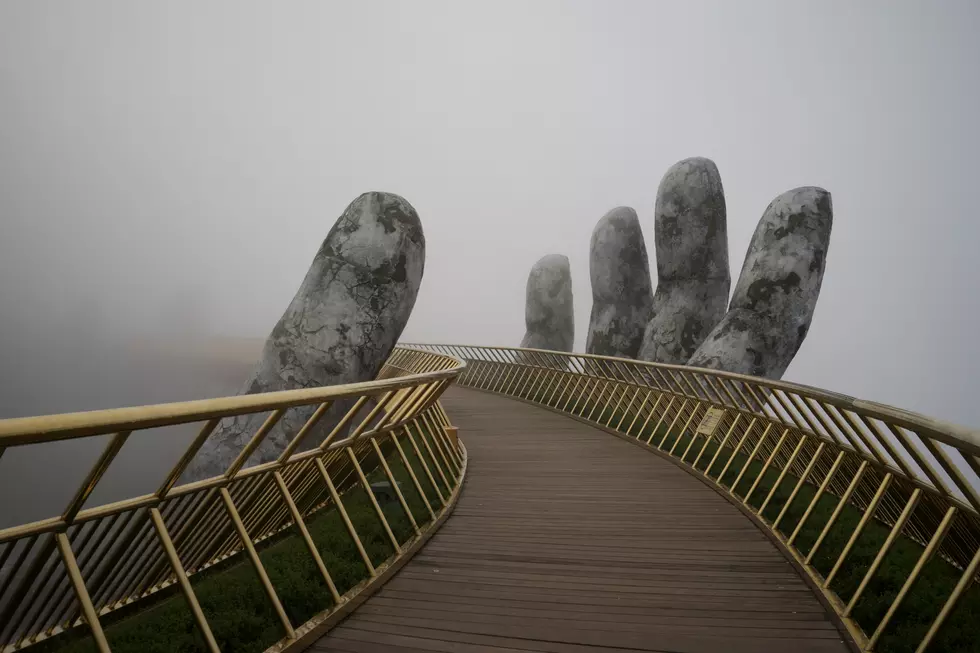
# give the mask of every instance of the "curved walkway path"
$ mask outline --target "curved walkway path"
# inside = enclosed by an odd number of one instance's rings
[[[667,461],[574,420],[506,398],[453,387],[442,401],[469,451],[469,474],[454,514],[417,556],[360,608],[309,650],[323,652],[527,652],[595,653],[628,650],[697,653],[841,652],[849,650],[819,601],[777,548],[737,509],[697,479]]]

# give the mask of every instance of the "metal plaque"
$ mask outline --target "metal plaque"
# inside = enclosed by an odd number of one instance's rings
[[[715,407],[711,407],[707,411],[700,423],[696,432],[709,437],[713,436],[725,413],[724,409]]]

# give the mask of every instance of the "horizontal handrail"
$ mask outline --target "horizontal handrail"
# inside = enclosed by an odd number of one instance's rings
[[[459,369],[455,368],[416,374],[406,377],[342,385],[283,391],[172,403],[0,420],[0,447],[14,446],[111,433],[121,430],[139,430],[273,410],[366,395],[376,395],[386,391],[403,389],[420,383],[453,378]]]
[[[457,384],[537,403],[626,438],[671,459],[720,490],[769,532],[819,589],[863,652],[877,647],[931,557],[937,555],[958,569],[959,579],[916,646],[923,653],[973,581],[980,581],[980,433],[907,411],[808,386],[713,370],[592,355],[517,348],[438,344],[405,346],[455,356],[468,363]],[[862,597],[880,576],[885,558],[901,537],[922,545],[921,553],[883,614],[855,616]],[[879,523],[887,534],[868,568],[855,573],[861,580],[845,597],[838,595],[834,579],[844,575],[858,539],[870,532],[869,522]],[[832,512],[816,520],[827,501],[836,504]],[[853,519],[842,517],[848,509],[856,511]],[[838,551],[836,537],[846,539]]]
[[[451,423],[437,400],[466,364],[455,356],[397,347],[375,381],[335,386],[80,413],[0,420],[0,451],[71,439],[94,438],[106,441],[104,449],[66,507],[57,515],[0,530],[0,651],[23,649],[87,624],[100,652],[110,649],[100,618],[175,585],[184,596],[209,651],[219,647],[188,578],[242,553],[246,553],[280,622],[283,637],[273,648],[288,648],[341,615],[354,597],[371,589],[444,519],[458,491],[465,469],[465,448],[446,432]],[[202,423],[197,434],[155,492],[89,508],[88,500],[125,445],[139,432],[156,427]],[[292,624],[255,547],[280,535],[296,527],[332,596],[333,606],[302,624]],[[337,510],[371,577],[344,593],[339,592],[304,522],[327,508]],[[181,477],[223,418],[269,413],[223,474],[182,484]],[[380,565],[370,559],[355,525],[347,516],[342,497],[351,490],[365,491],[395,553]],[[395,534],[368,481],[369,474],[384,474],[414,532],[406,542]],[[300,425],[274,460],[248,466],[252,456],[289,410],[297,411]],[[415,517],[399,486],[409,480],[428,511],[428,520]],[[387,459],[409,476],[398,482]],[[427,491],[419,479],[428,479]]]
[[[861,412],[869,417],[889,421],[912,430],[921,431],[945,443],[971,452],[980,457],[980,431],[903,409],[804,384],[749,376],[726,371],[638,360],[581,353],[568,354],[546,350],[496,346],[482,346],[406,343],[404,347],[435,351],[457,351],[455,355],[469,362],[477,361],[496,362],[485,352],[503,352],[536,354],[542,356],[560,354],[572,360],[592,360],[601,362],[625,364],[685,373],[693,371],[732,381],[749,382],[765,388],[785,390]]]

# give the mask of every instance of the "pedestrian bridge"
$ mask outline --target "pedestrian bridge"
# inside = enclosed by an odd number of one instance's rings
[[[104,447],[65,509],[52,517],[0,530],[0,643],[6,651],[155,650],[561,652],[975,651],[980,637],[980,516],[980,435],[908,412],[804,386],[705,370],[575,354],[503,348],[406,345],[396,350],[375,382],[127,409],[0,421],[0,451],[76,438],[101,438]],[[200,429],[155,492],[90,507],[91,494],[126,444],[158,427],[194,423]],[[180,477],[221,419],[258,411],[269,416],[221,477],[181,484]],[[291,409],[307,420],[276,460],[246,465],[269,431]]]

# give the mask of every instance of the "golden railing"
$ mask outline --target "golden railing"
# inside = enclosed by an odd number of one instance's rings
[[[65,509],[57,516],[0,530],[0,651],[20,650],[87,623],[100,652],[110,650],[100,619],[177,583],[209,651],[220,650],[188,578],[245,551],[279,620],[283,637],[270,651],[305,645],[349,612],[412,555],[450,513],[466,470],[466,452],[437,399],[465,365],[454,356],[398,347],[373,382],[160,405],[0,421],[0,457],[7,448],[79,438],[106,437],[106,446]],[[148,428],[203,422],[201,429],[155,492],[100,506],[86,508],[86,502],[127,441]],[[263,565],[255,545],[295,526],[332,596],[333,606],[302,624],[292,624]],[[371,577],[340,595],[304,520],[329,506],[337,509]],[[270,414],[222,475],[186,484],[177,483],[203,444],[223,418],[266,412]],[[341,499],[347,489],[359,486],[367,493],[395,553],[381,565],[373,565]],[[275,461],[244,467],[248,460],[288,409],[315,409]],[[366,478],[380,465],[415,533],[407,542],[398,542]],[[424,526],[416,521],[381,449],[400,458],[431,518]],[[439,497],[437,504],[427,498],[409,458],[422,470]],[[297,452],[307,433],[329,432],[315,448]],[[329,423],[323,419],[332,405],[353,406]]]
[[[834,610],[861,651],[874,650],[933,555],[954,566],[959,579],[942,598],[935,618],[916,635],[915,650],[924,653],[976,577],[980,560],[980,482],[980,433],[893,408],[805,386],[703,369],[594,356],[508,348],[443,345],[415,345],[467,361],[467,366],[457,381],[459,385],[497,393],[545,406],[633,441],[666,456],[722,493],[772,536]],[[862,628],[853,615],[867,589],[878,582],[886,558],[901,536],[921,545],[921,552],[877,623]],[[869,521],[884,527],[888,533],[871,563],[852,577],[861,579],[845,601],[834,589],[834,580],[850,564],[856,542],[870,530]],[[836,503],[822,527],[809,522],[819,506]],[[822,574],[815,558],[829,554]],[[975,642],[980,641],[980,623],[973,622]],[[830,533],[841,549],[830,552]],[[809,542],[801,543],[803,531],[812,531]]]

